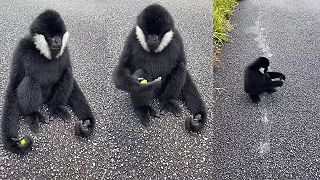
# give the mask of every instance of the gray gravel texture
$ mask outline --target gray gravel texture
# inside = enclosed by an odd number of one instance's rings
[[[283,0],[246,0],[240,2],[234,13],[232,20],[236,28],[231,34],[232,42],[223,45],[222,62],[221,68],[214,71],[214,84],[227,89],[222,94],[214,93],[218,98],[213,114],[215,125],[218,130],[215,135],[217,137],[213,149],[217,151],[210,151],[210,157],[214,157],[215,179],[313,179],[320,179],[320,110],[319,106],[320,98],[320,42],[320,5],[319,1],[301,0],[297,1]],[[243,89],[243,73],[245,66],[259,56],[265,56],[270,58],[271,62],[270,70],[283,72],[287,78],[282,88],[274,94],[262,96],[262,101],[257,105],[252,104]]]
[[[152,120],[151,128],[143,128],[134,114],[127,94],[115,89],[111,81],[111,73],[117,62],[126,37],[134,24],[136,15],[148,5],[157,1],[147,0],[143,1],[107,0],[103,1],[91,0],[66,1],[62,0],[51,1],[39,0],[22,1],[18,0],[2,0],[0,8],[0,32],[2,37],[0,41],[1,46],[0,55],[0,105],[1,113],[4,99],[4,92],[7,87],[10,61],[14,49],[19,39],[27,33],[31,21],[41,12],[47,8],[51,8],[60,12],[71,35],[69,44],[74,70],[74,74],[91,105],[97,119],[97,125],[95,135],[88,140],[80,139],[74,136],[74,128],[75,116],[69,124],[57,119],[51,119],[50,125],[41,125],[39,134],[32,134],[24,122],[20,122],[22,127],[21,132],[31,134],[35,141],[33,151],[21,158],[6,151],[0,146],[0,179],[165,179],[213,179],[215,160],[212,153],[216,139],[215,132],[215,125],[212,112],[214,105],[211,62],[212,58],[212,0],[163,0],[159,2],[171,12],[184,40],[188,67],[206,103],[209,113],[209,120],[206,128],[201,135],[189,134],[184,130],[184,118],[189,115],[184,106],[183,118],[175,118],[169,113],[158,119]],[[44,114],[49,114],[44,109]],[[158,106],[157,101],[154,106]]]

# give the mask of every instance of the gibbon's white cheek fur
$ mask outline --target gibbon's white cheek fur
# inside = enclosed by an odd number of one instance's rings
[[[45,38],[42,34],[35,34],[34,39],[34,43],[36,47],[40,52],[42,54],[48,59],[52,59],[52,58],[51,54],[50,49],[47,42]],[[68,32],[65,32],[62,39],[62,45],[59,54],[55,57],[58,58],[63,54],[68,42],[70,36]]]
[[[60,57],[62,54],[63,54],[68,42],[70,34],[68,32],[64,32],[66,33],[64,34],[62,40],[62,44],[60,52],[57,56],[56,58]]]
[[[143,48],[145,50],[148,52],[150,51],[146,42],[144,33],[143,33],[142,29],[138,26],[136,26],[136,35],[138,40],[140,44]]]
[[[163,37],[159,46],[159,47],[154,51],[158,53],[162,51],[163,51],[164,48],[168,46],[172,39],[174,34],[172,30],[171,30],[167,32]]]
[[[40,52],[42,54],[48,59],[51,59],[51,53],[47,42],[45,38],[42,34],[35,34],[34,37],[34,43],[36,47]]]
[[[167,47],[172,40],[174,34],[175,33],[171,30],[164,35],[159,46],[158,47],[155,51],[157,53],[162,52],[165,47]],[[136,26],[136,35],[138,40],[140,44],[143,48],[145,50],[148,52],[150,52],[146,41],[145,36],[142,30],[139,26]]]

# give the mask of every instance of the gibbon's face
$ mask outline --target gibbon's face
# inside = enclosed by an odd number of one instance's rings
[[[161,52],[168,46],[172,39],[174,34],[172,28],[173,30],[173,21],[171,16],[162,6],[158,5],[152,5],[143,10],[142,12],[138,17],[136,29],[136,35],[138,40],[143,48],[148,52],[157,53]]]
[[[59,58],[63,53],[65,48],[66,48],[69,37],[69,33],[67,32],[63,21],[59,14],[56,12],[51,10],[47,10],[38,16],[31,26],[31,33],[33,34],[34,42],[34,43],[36,47],[40,52],[42,54],[48,59],[50,59]]]

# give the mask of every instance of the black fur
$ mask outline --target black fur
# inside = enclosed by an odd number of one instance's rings
[[[277,87],[281,87],[283,84],[283,80],[285,80],[285,76],[281,73],[277,72],[268,72],[268,68],[270,63],[268,59],[264,57],[260,57],[257,59],[251,64],[247,67],[245,71],[244,82],[244,89],[247,94],[248,92],[250,99],[251,97],[252,102],[256,103],[261,100],[260,99],[259,95],[263,93],[264,92],[271,93],[276,91],[275,88]],[[264,73],[260,72],[259,68],[264,68]],[[280,80],[272,80],[276,78],[280,78]]]
[[[114,69],[113,80],[116,87],[130,93],[134,109],[143,125],[148,125],[151,116],[157,116],[156,112],[150,105],[150,100],[156,96],[159,100],[162,108],[171,111],[176,115],[180,115],[181,111],[177,101],[181,94],[193,116],[185,121],[187,130],[195,132],[199,131],[203,128],[207,118],[207,114],[205,106],[195,85],[186,69],[186,61],[184,51],[183,43],[179,33],[175,27],[174,22],[169,12],[162,6],[155,4],[148,7],[141,12],[137,19],[137,24],[143,31],[147,43],[150,50],[149,52],[144,49],[139,42],[136,35],[136,30],[134,27],[127,38],[118,66]],[[175,33],[171,41],[160,53],[154,51],[161,42],[164,35],[171,30]],[[150,82],[146,85],[140,85],[138,79],[139,77],[146,79]],[[158,77],[161,77],[161,81],[159,81]],[[155,48],[150,47],[155,46]]]
[[[66,119],[71,118],[66,106],[69,105],[75,114],[82,122],[86,127],[84,128],[78,124],[76,126],[76,134],[83,137],[86,137],[92,134],[95,124],[95,120],[87,101],[73,77],[72,68],[67,47],[65,49],[63,54],[57,58],[48,59],[36,48],[33,38],[35,34],[43,34],[48,43],[52,54],[56,54],[55,49],[51,49],[52,46],[61,46],[62,37],[66,30],[63,20],[58,13],[52,10],[46,10],[35,19],[30,28],[30,34],[23,38],[19,43],[13,55],[9,84],[7,88],[3,109],[2,120],[2,139],[4,144],[7,149],[15,153],[24,154],[31,149],[33,141],[31,137],[27,135],[18,135],[19,125],[19,116],[24,117],[30,125],[31,130],[37,132],[39,127],[39,122],[48,122],[39,112],[39,108],[44,104],[48,105],[49,111],[54,115]],[[25,137],[27,145],[21,145],[18,140]]]

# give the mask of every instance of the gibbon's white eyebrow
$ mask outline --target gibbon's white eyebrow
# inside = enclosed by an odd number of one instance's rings
[[[154,51],[157,52],[157,53],[162,51],[167,45],[168,47],[168,45],[171,41],[173,37],[174,33],[171,29],[170,31],[169,31],[164,35],[160,44],[156,50]]]
[[[62,40],[62,44],[61,49],[59,53],[56,57],[57,58],[61,56],[64,52],[65,49],[67,45],[68,40],[70,36],[69,32],[65,32],[65,34],[63,36]]]
[[[33,38],[34,38],[34,43],[36,47],[40,52],[42,54],[48,59],[51,59],[51,53],[47,42],[45,38],[42,34],[35,34]]]
[[[136,26],[136,35],[138,40],[140,44],[143,48],[144,49],[148,52],[150,51],[146,42],[145,36],[142,30],[139,26]]]

